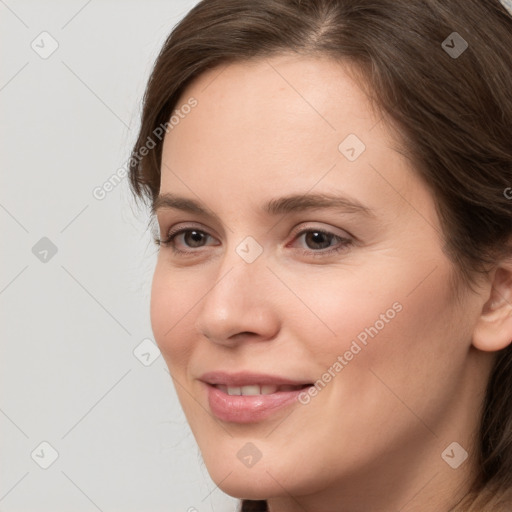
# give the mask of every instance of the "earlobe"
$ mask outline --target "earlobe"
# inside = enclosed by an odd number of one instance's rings
[[[484,351],[498,351],[506,347],[512,343],[512,266],[500,267],[494,272],[493,282],[490,295],[483,307],[473,332],[473,344],[475,348]]]

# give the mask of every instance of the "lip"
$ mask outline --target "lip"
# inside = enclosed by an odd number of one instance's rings
[[[297,386],[312,385],[307,381],[301,381],[265,374],[246,372],[233,373],[221,372],[209,372],[202,375],[199,379],[204,385],[210,410],[219,420],[236,423],[255,423],[266,419],[278,411],[297,402],[299,394],[306,388],[287,391],[278,391],[274,393],[265,395],[229,395],[225,392],[215,387],[215,385],[220,385],[232,387],[239,387],[253,384],[282,386],[286,385]]]

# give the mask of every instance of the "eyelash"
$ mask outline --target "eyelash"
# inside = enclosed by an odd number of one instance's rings
[[[319,233],[328,236],[332,236],[334,241],[337,239],[339,243],[336,247],[316,250],[308,249],[299,249],[303,255],[318,257],[332,255],[346,250],[353,244],[353,240],[339,236],[327,230],[316,228],[308,228],[297,233],[294,240],[305,234],[312,233]],[[173,242],[178,235],[194,231],[207,236],[211,236],[205,231],[189,227],[187,228],[182,228],[175,231],[170,231],[166,239],[162,241],[159,237],[155,237],[155,243],[162,247],[170,247],[175,255],[190,255],[197,252],[197,250],[185,250],[177,249]],[[196,248],[201,249],[202,247]]]

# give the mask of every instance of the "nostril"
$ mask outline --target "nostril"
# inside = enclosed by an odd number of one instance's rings
[[[239,337],[251,337],[258,336],[257,333],[250,331],[243,331],[230,336],[230,338],[235,339]]]

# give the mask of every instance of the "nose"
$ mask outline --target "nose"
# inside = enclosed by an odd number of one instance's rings
[[[280,324],[276,305],[273,301],[276,296],[273,289],[277,282],[266,266],[264,259],[260,257],[256,262],[247,263],[235,254],[233,258],[226,258],[216,275],[216,279],[200,303],[196,320],[196,327],[200,333],[213,342],[225,346],[232,346],[245,341],[267,341],[275,338],[279,330]]]

